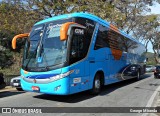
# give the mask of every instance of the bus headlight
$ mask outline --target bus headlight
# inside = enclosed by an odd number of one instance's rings
[[[25,78],[22,74],[21,77],[22,79]]]
[[[55,81],[63,78],[73,73],[74,71],[75,70],[70,70],[72,71],[69,71],[65,73],[51,77],[49,78],[53,81]]]

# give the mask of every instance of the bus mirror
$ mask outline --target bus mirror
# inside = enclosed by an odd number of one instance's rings
[[[29,35],[29,33],[24,33],[26,34],[20,34],[15,36],[12,40],[12,48],[15,49],[16,49],[16,40],[20,38],[28,37]]]
[[[67,40],[69,32],[68,34],[68,32],[72,29],[70,28],[76,27],[83,28],[84,30],[85,27],[81,25],[74,22],[66,22],[68,23],[64,23],[61,27],[60,32],[60,40],[62,41]],[[77,29],[77,31],[78,31],[78,30]]]

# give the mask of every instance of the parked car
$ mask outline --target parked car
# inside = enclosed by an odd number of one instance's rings
[[[13,88],[14,87],[19,91],[23,91],[22,86],[21,88],[20,80],[21,76],[17,76],[19,77],[12,78],[10,82],[10,84]]]
[[[155,66],[151,65],[147,65],[146,68],[146,72],[154,72],[156,68]]]
[[[154,77],[156,78],[160,78],[160,66],[156,66],[156,68],[154,72]]]
[[[4,77],[3,73],[0,73],[0,89],[1,89],[5,88],[6,84],[4,81]]]

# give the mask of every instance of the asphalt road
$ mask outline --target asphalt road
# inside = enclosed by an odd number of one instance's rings
[[[11,91],[0,92],[0,107],[145,107],[154,92],[158,87],[160,84],[160,79],[154,79],[152,74],[145,74],[142,78],[141,80],[137,81],[133,79],[105,86],[100,94],[96,96],[90,95],[88,91],[83,92],[76,94],[68,96],[64,96],[48,95],[39,93],[25,92],[19,92],[14,89],[10,90]],[[129,114],[128,113],[122,114],[118,113],[108,114],[110,113],[106,114],[111,116],[115,115],[120,116],[120,115],[133,116],[138,115],[136,116],[140,116],[143,115],[139,113],[135,113]],[[79,113],[75,115],[81,115],[83,116],[88,115],[92,115],[94,116],[98,114],[94,113],[89,113],[81,114],[83,113]],[[74,112],[70,114],[65,113],[61,113],[59,114],[55,113],[54,115],[71,115],[75,116]],[[103,113],[100,114],[100,113],[97,115],[107,115]],[[54,114],[41,114],[44,115],[52,115]],[[27,115],[29,114],[24,114]]]

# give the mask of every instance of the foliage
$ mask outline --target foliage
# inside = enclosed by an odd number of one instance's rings
[[[153,60],[154,54],[155,53],[147,52],[146,53],[146,57],[148,58],[147,65],[156,65],[156,63],[154,59]]]
[[[146,15],[150,10],[148,6],[154,4],[154,2],[160,2],[159,0],[2,0],[0,3],[0,60],[0,68],[4,68],[8,67],[12,68],[12,66],[16,67],[19,69],[22,53],[20,52],[24,45],[24,41],[19,41],[17,50],[13,51],[11,47],[11,41],[14,35],[21,33],[29,32],[33,24],[39,20],[46,18],[51,17],[62,14],[76,12],[85,11],[91,13],[100,17],[112,23],[129,34],[134,35],[137,39],[145,41],[146,49],[149,41],[153,44],[154,55],[156,62],[159,62],[156,56],[160,55],[159,51],[160,47],[159,43],[160,39],[159,26],[159,20],[157,15]],[[146,51],[147,53],[147,48]]]
[[[152,15],[148,16],[145,14],[151,10],[147,7],[152,5],[156,2],[160,3],[160,1],[158,0],[148,0],[150,1],[144,0],[93,0],[58,0],[60,1],[54,0],[25,0],[28,4],[30,9],[36,9],[38,13],[42,14],[45,17],[50,17],[61,14],[74,12],[77,11],[86,11],[90,13],[92,13],[112,23],[118,27],[119,28],[123,30],[128,34],[132,34],[136,38],[140,40],[145,40],[146,51],[147,53],[147,48],[149,40],[152,43],[154,52],[155,54],[155,58],[156,62],[159,62],[157,58],[160,54],[159,52],[160,46],[160,45],[156,43],[160,43],[159,40],[159,30],[156,29],[160,28],[158,26],[158,19],[156,15]]]
[[[40,19],[38,14],[35,13],[35,11],[29,11],[23,7],[21,6],[25,5],[20,1],[14,0],[10,0],[8,1],[4,1],[0,2],[0,39],[0,67],[1,69],[9,67],[14,63],[14,64],[18,61],[15,61],[14,56],[15,52],[20,52],[20,49],[23,47],[24,43],[23,41],[20,41],[19,40],[17,49],[14,51],[12,50],[11,45],[11,41],[12,39],[16,34],[28,32],[30,31],[31,27],[36,21]]]
[[[152,42],[151,43],[153,46],[154,58],[156,62],[156,63],[160,63],[160,57],[159,59],[160,53],[160,26],[159,19],[158,15],[150,15],[148,16],[143,16],[144,21],[142,21],[142,25],[139,25],[137,29],[137,34],[136,32],[137,36],[138,36],[147,43],[146,44],[147,46],[148,42]]]

